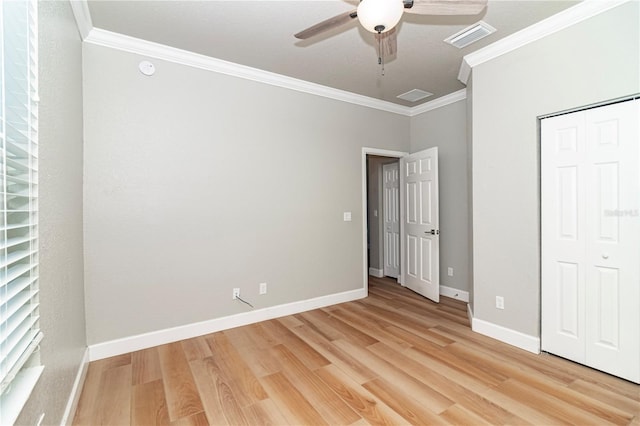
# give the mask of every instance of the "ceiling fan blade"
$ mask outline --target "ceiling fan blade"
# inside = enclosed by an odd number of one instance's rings
[[[354,11],[344,13],[331,18],[321,22],[295,34],[294,37],[301,39],[307,39],[321,33],[342,25],[352,20],[353,19],[357,18],[357,10],[352,10]]]
[[[376,50],[378,54],[378,57],[389,58],[396,54],[397,50],[397,36],[396,27],[387,32],[379,34],[375,34],[376,44]]]
[[[405,12],[409,13],[425,15],[474,15],[478,14],[486,7],[488,0],[405,0]]]

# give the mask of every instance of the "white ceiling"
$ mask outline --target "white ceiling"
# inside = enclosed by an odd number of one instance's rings
[[[464,85],[457,78],[463,56],[574,5],[578,1],[550,0],[491,0],[483,13],[475,16],[433,17],[405,13],[398,27],[398,54],[385,65],[384,77],[378,64],[373,35],[362,28],[354,21],[317,38],[303,41],[294,38],[293,34],[318,22],[354,8],[354,3],[339,0],[257,1],[232,0],[224,1],[90,1],[89,9],[94,27],[158,43],[239,64],[406,106],[415,106],[462,89]],[[497,29],[495,33],[463,49],[458,49],[443,42],[443,39],[482,19]],[[401,100],[395,97],[412,89],[422,89],[435,95],[414,103]]]

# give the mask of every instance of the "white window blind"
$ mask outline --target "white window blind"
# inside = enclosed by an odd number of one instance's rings
[[[37,133],[38,120],[37,99],[38,88],[37,47],[37,1],[33,0],[0,1],[1,41],[0,45],[1,65],[0,75],[2,83],[0,87],[0,212],[0,398],[0,424],[9,424],[14,422],[39,376],[42,370],[37,359],[37,348],[42,336],[39,326],[38,266],[38,156]]]

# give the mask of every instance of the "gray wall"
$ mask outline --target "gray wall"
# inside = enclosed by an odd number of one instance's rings
[[[537,116],[640,92],[640,2],[630,2],[583,22],[473,68],[472,108],[473,120],[473,175],[474,317],[533,336],[539,336],[540,289],[539,198],[539,147],[537,127]],[[505,296],[505,310],[495,310],[495,295]]]
[[[153,77],[144,77],[138,70],[139,56],[93,45],[84,45],[85,157],[85,242],[87,331],[90,344],[244,312],[250,308],[231,299],[232,287],[240,287],[242,296],[259,308],[362,288],[362,225],[361,150],[363,146],[406,151],[409,145],[409,121],[407,117],[153,59],[157,70]],[[269,294],[258,297],[258,283],[268,282]],[[343,211],[352,211],[353,222],[342,222]]]
[[[411,153],[437,146],[439,157],[440,233],[440,281],[442,285],[466,291],[471,291],[469,254],[470,246],[469,240],[468,169],[467,158],[466,99],[416,116],[411,119]],[[447,267],[454,267],[454,277],[447,276]]]
[[[35,424],[40,414],[45,413],[44,424],[59,424],[86,346],[83,276],[82,193],[82,70],[80,37],[68,2],[39,2],[40,95],[39,114],[39,159],[40,285],[40,297],[41,327],[44,333],[44,339],[41,344],[41,359],[45,369],[30,399],[18,420],[18,424]]]

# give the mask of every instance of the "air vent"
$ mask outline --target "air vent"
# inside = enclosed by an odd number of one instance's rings
[[[428,92],[418,89],[414,89],[407,92],[397,96],[397,98],[407,101],[411,102],[415,102],[433,95],[432,93]]]
[[[446,42],[458,48],[462,48],[471,44],[495,32],[497,30],[483,21],[479,21],[479,22],[467,28],[466,28],[444,40]]]

